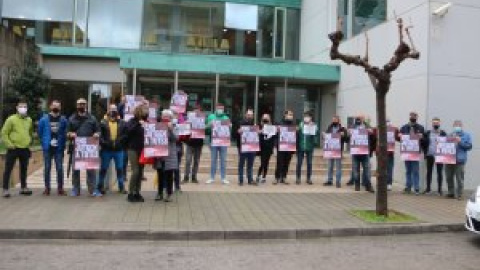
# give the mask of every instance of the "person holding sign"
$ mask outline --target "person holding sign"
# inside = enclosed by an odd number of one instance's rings
[[[433,168],[435,162],[435,156],[437,141],[439,137],[446,137],[447,135],[445,131],[440,128],[440,120],[437,116],[432,119],[432,130],[427,130],[424,136],[424,140],[422,142],[422,148],[425,156],[427,168],[427,173],[426,178],[427,182],[427,186],[423,194],[431,194],[431,188]],[[443,163],[436,163],[437,180],[438,186],[438,191],[439,195],[442,195],[443,169]]]
[[[100,123],[100,145],[101,149],[100,152],[101,164],[99,176],[94,194],[94,196],[101,197],[105,192],[105,178],[112,158],[115,164],[116,173],[117,177],[118,189],[121,194],[127,194],[124,185],[124,171],[123,173],[124,165],[124,152],[127,135],[126,124],[120,117],[116,105],[111,104],[106,116]]]
[[[65,116],[61,115],[61,103],[57,100],[53,100],[50,105],[50,113],[43,116],[38,123],[38,135],[40,139],[43,151],[44,161],[44,178],[45,186],[44,195],[49,196],[51,188],[50,184],[51,178],[52,159],[54,159],[57,176],[57,191],[58,195],[63,196],[66,194],[63,188],[64,180],[64,172],[63,168],[64,152],[66,144],[67,126],[68,122]]]
[[[260,156],[261,161],[257,176],[256,183],[266,183],[266,177],[268,170],[270,159],[273,153],[273,149],[275,144],[277,128],[271,124],[271,118],[269,114],[263,114],[262,119],[260,126],[261,132],[259,135],[260,143],[260,152],[256,153],[261,155]]]
[[[363,175],[362,179],[364,183],[363,184],[368,192],[374,193],[374,190],[371,184],[370,177],[371,179],[370,158],[370,145],[372,140],[373,134],[372,130],[368,128],[364,120],[363,116],[358,116],[355,120],[353,128],[349,133],[350,137],[350,150],[352,157],[353,181],[355,185],[355,191],[360,191],[360,165],[363,171]]]
[[[406,174],[406,185],[403,193],[411,194],[412,185],[415,190],[415,194],[419,196],[419,189],[420,189],[419,185],[420,181],[419,172],[419,160],[405,160]],[[409,123],[405,124],[400,130],[401,135],[408,135],[420,138],[420,146],[423,141],[424,127],[417,123],[418,115],[416,112],[411,112],[410,115]],[[420,147],[417,152],[420,153]],[[404,144],[402,141],[402,145]]]
[[[67,130],[67,136],[71,141],[73,149],[73,143],[76,137],[94,137],[98,138],[100,135],[100,131],[98,123],[95,117],[86,111],[87,103],[86,99],[81,98],[77,100],[77,112],[72,115],[69,119]],[[80,196],[81,187],[80,180],[80,170],[74,170],[72,177],[72,186],[71,197]],[[87,170],[87,186],[89,194],[92,196],[95,188],[96,172],[95,170]]]
[[[257,152],[249,151],[245,151],[242,149],[245,145],[243,141],[243,136],[249,131],[245,130],[254,125],[253,119],[254,115],[253,109],[247,109],[245,114],[245,118],[239,122],[240,127],[237,131],[237,147],[239,155],[238,171],[239,179],[238,185],[243,186],[243,179],[245,163],[246,161],[246,165],[248,185],[254,185],[257,183],[253,181],[253,168],[254,160]],[[258,140],[258,134],[255,134],[255,135]]]
[[[301,173],[303,160],[306,155],[307,167],[307,179],[306,184],[312,185],[313,183],[311,179],[312,175],[312,164],[314,148],[319,136],[319,132],[317,126],[313,120],[313,116],[311,112],[304,112],[304,121],[299,124],[297,138],[298,136],[298,140],[296,176],[296,184],[299,185],[301,184]]]
[[[216,109],[215,113],[209,115],[207,119],[206,131],[211,135],[211,166],[210,179],[205,182],[209,185],[215,181],[215,176],[217,169],[217,158],[219,159],[220,165],[221,182],[224,184],[229,184],[229,182],[226,178],[226,159],[228,146],[224,144],[230,142],[228,137],[228,142],[226,142],[227,138],[223,135],[227,134],[229,137],[231,125],[229,117],[224,113],[224,108],[223,104],[216,104]],[[221,138],[222,138],[223,145],[214,145],[214,138]],[[223,125],[222,121],[230,124]]]
[[[204,132],[205,126],[205,115],[202,111],[199,105],[193,112],[189,113],[187,122],[191,125],[192,132],[186,140],[186,158],[184,179],[183,182],[188,184],[191,174],[191,183],[198,183],[197,176],[198,168],[203,146],[205,136]],[[200,134],[199,130],[203,130],[203,136],[197,136]],[[192,164],[192,159],[193,161],[193,167]]]
[[[453,126],[454,131],[452,132],[450,136],[455,138],[456,146],[456,164],[446,164],[445,167],[446,178],[448,189],[447,198],[457,198],[460,200],[462,199],[464,182],[464,176],[465,172],[464,169],[467,162],[468,157],[467,152],[473,148],[471,135],[463,130],[463,124],[461,120],[455,120]],[[456,180],[456,186],[455,188],[454,177]]]
[[[336,187],[339,188],[341,187],[342,169],[342,156],[344,143],[347,138],[347,130],[340,124],[340,120],[339,116],[335,116],[332,118],[332,122],[328,127],[324,136],[324,140],[327,134],[333,135],[331,134],[338,134],[340,138],[339,142],[341,147],[335,149],[339,152],[337,157],[333,158],[333,157],[328,159],[328,163],[327,182],[324,183],[324,186],[333,186],[333,170],[335,165],[336,175]]]
[[[141,190],[141,184],[144,167],[139,161],[143,148],[144,150],[145,136],[145,132],[143,126],[148,118],[149,111],[147,106],[137,106],[134,110],[133,117],[126,124],[127,134],[126,147],[129,161],[132,171],[129,182],[129,192],[127,198],[127,202],[144,202],[144,197],[140,194]]]
[[[164,190],[165,188],[167,195],[164,200],[164,202],[170,202],[173,191],[173,186],[175,175],[175,171],[177,171],[179,167],[178,159],[177,146],[177,140],[178,136],[174,134],[173,119],[173,112],[170,110],[163,110],[161,114],[161,122],[168,126],[168,156],[155,159],[154,168],[157,172],[158,182],[158,192],[155,198],[156,201],[160,201],[163,200]]]
[[[291,159],[294,151],[286,151],[281,149],[280,145],[282,141],[291,141],[296,142],[295,133],[293,133],[293,138],[280,138],[286,135],[292,135],[292,132],[286,132],[282,135],[281,127],[278,127],[277,157],[275,175],[275,180],[274,184],[282,183],[286,185],[290,184],[286,180]],[[284,117],[278,126],[283,126],[284,128],[293,127],[296,131],[296,127],[294,125],[294,114],[292,110],[286,110],[284,113]]]

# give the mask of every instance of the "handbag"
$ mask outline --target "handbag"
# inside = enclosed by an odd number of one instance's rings
[[[139,163],[142,165],[153,165],[155,160],[153,157],[147,158],[144,154],[144,150],[142,150],[139,158]]]

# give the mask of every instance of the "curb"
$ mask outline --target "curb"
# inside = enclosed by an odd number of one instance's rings
[[[132,240],[157,241],[207,241],[250,240],[267,240],[271,239],[284,240],[319,239],[317,238],[338,237],[369,236],[380,236],[414,234],[452,232],[456,232],[465,231],[464,224],[455,223],[453,224],[426,224],[404,225],[396,225],[372,227],[321,229],[264,230],[228,231],[114,231],[58,230],[0,229],[0,239],[6,240],[19,239],[49,239],[72,240],[121,240],[125,241]]]

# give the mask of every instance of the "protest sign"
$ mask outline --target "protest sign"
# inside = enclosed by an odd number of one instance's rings
[[[271,125],[265,124],[267,125],[263,125],[263,129],[262,132],[263,134],[269,136],[267,137],[272,137],[272,136],[276,135],[277,131],[277,127],[275,125]]]
[[[323,153],[324,159],[341,159],[342,155],[341,150],[341,134],[339,133],[326,133],[324,136]]]
[[[178,136],[187,136],[191,134],[191,124],[189,123],[183,123],[181,124],[176,124],[174,130],[175,134]]]
[[[456,164],[456,142],[455,138],[451,137],[437,137],[435,152],[435,161],[436,163],[447,164]]]
[[[188,99],[188,95],[182,91],[177,91],[172,97],[170,107],[171,110],[177,113],[185,113]]]
[[[288,152],[295,152],[296,150],[296,126],[279,126],[279,151]]]
[[[241,128],[242,132],[241,137],[241,151],[242,153],[249,152],[255,152],[260,151],[258,128],[257,126],[242,126]]]
[[[212,129],[211,146],[230,146],[230,135],[231,137],[230,128],[230,121],[228,120],[216,120],[212,121]]]
[[[124,116],[124,120],[127,121],[134,117],[134,109],[138,106],[143,104],[144,100],[145,100],[143,96],[139,95],[133,96],[135,95],[126,95],[125,98],[126,98]]]
[[[420,161],[421,157],[420,148],[420,136],[416,134],[411,134],[413,135],[402,135],[400,149],[401,159],[405,161]]]
[[[395,139],[396,128],[392,127],[387,127],[387,151],[390,152],[395,152],[395,147],[396,137]]]
[[[144,126],[144,155],[146,158],[157,157],[164,157],[168,156],[168,128],[167,124],[163,123],[146,123]]]
[[[369,137],[368,130],[363,128],[358,128],[360,129],[351,129],[350,144],[350,151],[351,155],[368,155],[369,153]]]
[[[316,135],[317,133],[317,125],[313,123],[311,124],[304,124],[303,127],[303,134],[306,135]]]
[[[205,117],[206,119],[205,113],[201,112],[189,112],[187,116],[188,117],[188,121],[191,125],[191,137],[189,138],[196,139],[205,139]]]
[[[91,137],[75,137],[75,143],[74,170],[87,170],[98,169],[100,168],[99,145],[99,138]]]

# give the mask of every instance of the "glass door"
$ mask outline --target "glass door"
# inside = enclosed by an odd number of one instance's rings
[[[286,8],[281,8],[277,7],[275,8],[274,27],[274,33],[273,44],[274,58],[280,58],[284,59],[285,57],[286,30],[287,29]]]

